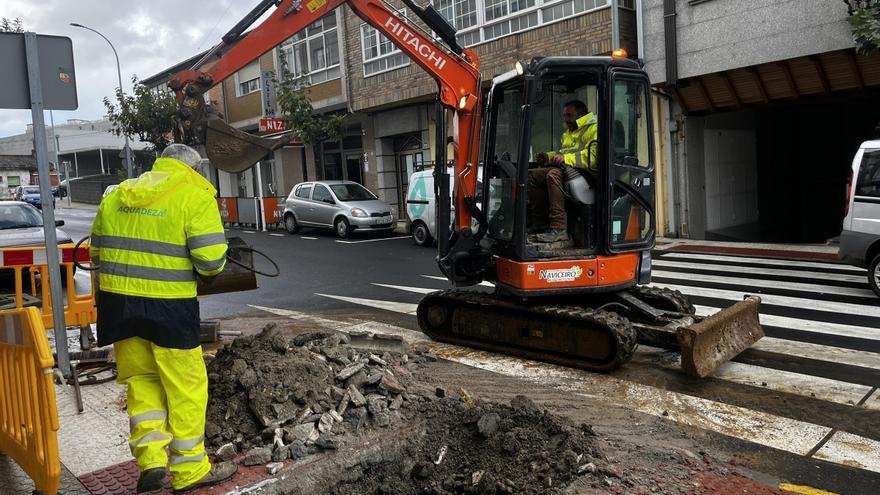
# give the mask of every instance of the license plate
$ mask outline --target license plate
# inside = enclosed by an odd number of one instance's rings
[[[376,225],[390,224],[391,223],[391,219],[390,217],[388,218],[381,218],[375,219],[373,223]]]

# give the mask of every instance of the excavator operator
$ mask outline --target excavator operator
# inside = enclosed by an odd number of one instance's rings
[[[597,140],[597,120],[595,114],[589,111],[586,104],[579,100],[571,100],[563,105],[562,119],[565,129],[559,150],[538,153],[535,158],[543,167],[530,170],[528,191],[529,197],[530,217],[534,219],[549,217],[549,230],[536,236],[538,242],[547,243],[568,240],[565,206],[565,198],[562,187],[563,179],[562,167],[571,167],[593,172],[597,169],[596,146],[589,145]]]

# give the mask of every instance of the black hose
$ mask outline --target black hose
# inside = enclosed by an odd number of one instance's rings
[[[263,272],[256,269],[255,267],[246,265],[239,260],[227,255],[227,261],[239,266],[247,270],[260,275],[273,278],[280,276],[280,269],[276,262],[264,253],[250,247],[238,247],[237,251],[248,251],[259,255],[263,257],[272,264],[275,270],[274,274]],[[99,269],[99,265],[94,265],[87,267],[79,263],[77,257],[78,250],[83,242],[91,237],[89,236],[85,236],[76,243],[73,252],[73,260],[75,265],[82,270],[91,271],[95,271]]]
[[[238,247],[237,251],[248,251],[259,255],[263,257],[271,263],[275,270],[274,274],[265,273],[256,269],[255,267],[246,265],[239,260],[227,255],[227,261],[239,266],[256,274],[268,277],[278,277],[280,274],[280,269],[276,262],[269,257],[264,253],[250,247]]]

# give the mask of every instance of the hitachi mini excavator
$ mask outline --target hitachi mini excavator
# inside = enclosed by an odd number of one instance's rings
[[[426,295],[417,308],[421,330],[435,340],[597,371],[611,371],[630,359],[638,343],[676,350],[681,353],[683,370],[694,376],[705,376],[764,336],[758,320],[759,299],[751,296],[709,317],[698,316],[686,298],[677,291],[649,286],[655,234],[655,169],[649,80],[639,64],[622,56],[598,57],[545,57],[517,63],[509,72],[493,77],[488,94],[484,94],[477,54],[459,45],[454,28],[433,8],[402,0],[420,23],[408,20],[380,0],[268,0],[260,3],[190,70],[176,74],[170,83],[180,107],[177,141],[204,145],[213,166],[233,173],[244,170],[287,141],[257,137],[229,127],[203,99],[205,91],[344,3],[438,81],[437,143],[447,143],[447,118],[453,116],[454,180],[443,166],[434,167],[438,215],[439,267],[456,288]],[[563,130],[558,120],[564,102],[582,100],[597,116],[598,134],[590,148],[599,165],[594,173],[565,169],[565,183],[568,241],[536,244],[528,232],[540,227],[541,218],[530,218],[527,191],[529,168],[537,166],[536,155],[557,148]],[[486,280],[496,283],[494,293],[463,288]],[[436,146],[435,164],[447,163],[446,146]],[[275,10],[257,28],[241,34],[274,6]],[[482,167],[482,190],[478,192],[477,167]]]

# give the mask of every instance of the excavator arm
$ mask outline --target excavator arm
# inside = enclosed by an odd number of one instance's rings
[[[446,45],[438,43],[421,28],[405,19],[380,0],[263,0],[223,38],[223,42],[208,53],[191,69],[177,73],[169,83],[176,96],[180,111],[174,140],[197,145],[204,144],[213,165],[221,170],[239,172],[251,167],[271,150],[286,144],[287,140],[260,138],[227,126],[203,99],[208,90],[333,10],[344,4],[349,6],[363,21],[377,29],[438,82],[438,102],[455,113],[455,206],[457,231],[471,229],[472,212],[467,205],[473,204],[477,183],[476,162],[478,157],[481,97],[479,59],[471,50],[460,47],[455,38],[455,31],[432,6],[423,8],[408,0],[403,1]],[[260,17],[274,7],[274,12],[257,27],[241,37],[242,33]],[[208,62],[212,57],[222,52],[219,60]],[[234,43],[232,47],[223,53],[223,47]]]

